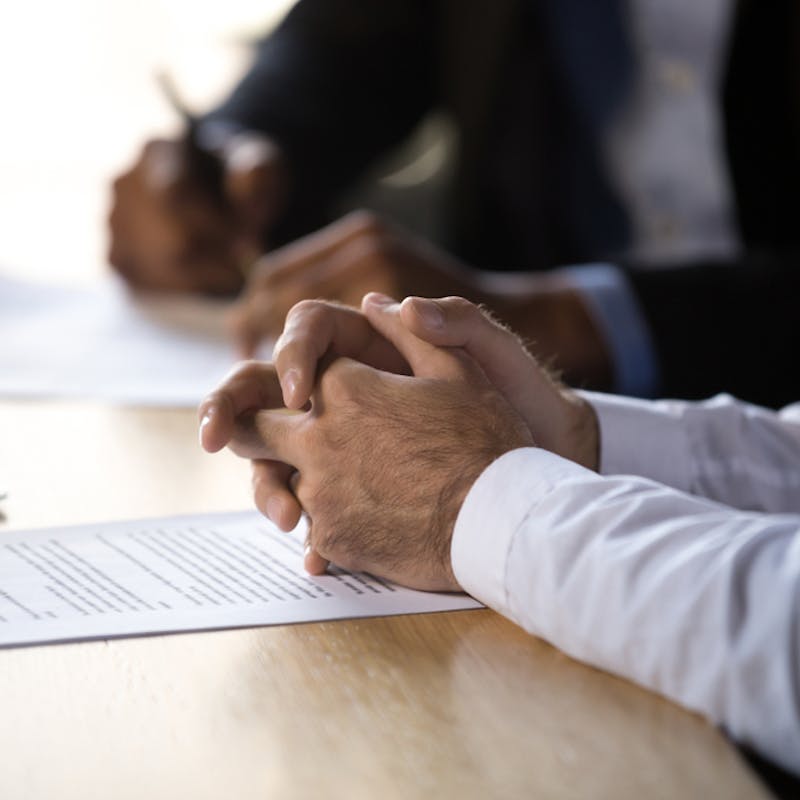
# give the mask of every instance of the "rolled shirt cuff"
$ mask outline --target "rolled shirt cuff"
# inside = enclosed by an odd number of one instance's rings
[[[451,547],[451,563],[456,578],[463,589],[477,599],[504,615],[515,618],[508,592],[509,583],[507,573],[509,556],[516,536],[539,502],[564,481],[578,474],[587,473],[584,468],[540,448],[520,448],[504,454],[487,467],[470,489],[456,520]]]

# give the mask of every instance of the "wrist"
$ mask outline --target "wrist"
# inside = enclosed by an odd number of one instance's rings
[[[557,285],[541,293],[522,310],[528,320],[535,338],[538,328],[542,351],[542,355],[553,359],[556,369],[560,371],[563,379],[568,385],[610,390],[613,378],[613,366],[605,342],[579,292],[571,287]]]
[[[613,378],[613,363],[604,338],[580,293],[561,277],[555,274],[503,274],[487,276],[481,287],[482,301],[491,308],[525,341],[530,344],[532,351],[546,363],[551,364],[567,383],[587,388],[610,389]]]
[[[595,472],[599,471],[601,442],[599,423],[596,412],[592,406],[586,399],[571,391],[565,390],[561,393],[565,402],[567,420],[565,442],[566,446],[564,456],[578,464]]]

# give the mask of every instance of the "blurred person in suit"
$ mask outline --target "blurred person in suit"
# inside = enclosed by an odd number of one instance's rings
[[[236,318],[236,333],[244,349],[281,329],[286,312],[301,298],[322,296],[354,303],[369,289],[397,295],[458,293],[489,306],[557,364],[570,382],[637,395],[669,394],[693,399],[723,390],[773,406],[799,396],[797,370],[788,369],[799,341],[792,302],[798,291],[798,182],[800,166],[800,7],[791,0],[680,2],[544,0],[435,0],[300,0],[277,30],[259,45],[252,67],[225,103],[201,119],[199,141],[221,164],[216,188],[211,190],[180,141],[150,141],[135,165],[115,182],[110,261],[132,285],[156,289],[238,292],[246,282],[241,267],[271,248],[250,274]],[[297,244],[286,244],[330,221],[338,199],[378,158],[397,145],[434,108],[452,118],[459,138],[440,249],[368,214],[347,218]]]

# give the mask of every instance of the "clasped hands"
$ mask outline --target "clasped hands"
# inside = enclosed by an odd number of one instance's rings
[[[513,334],[463,298],[451,297],[437,300],[409,297],[401,303],[373,292],[364,297],[360,310],[322,301],[303,301],[291,309],[275,349],[273,363],[250,361],[237,366],[200,407],[200,444],[213,453],[226,446],[252,462],[256,507],[283,530],[292,530],[304,512],[309,520],[305,565],[310,574],[322,574],[330,561],[348,569],[366,571],[416,589],[455,591],[460,589],[451,567],[450,546],[457,515],[472,484],[492,461],[512,449],[537,445],[596,470],[598,459],[598,428],[590,404],[551,379]]]

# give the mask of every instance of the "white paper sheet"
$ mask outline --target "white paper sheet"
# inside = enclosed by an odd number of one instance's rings
[[[35,284],[0,276],[0,396],[37,398],[50,397],[90,399],[137,405],[194,406],[225,374],[237,359],[224,322],[229,303],[182,297],[135,299],[112,277],[92,287],[64,287]]]
[[[482,605],[465,595],[416,592],[362,574],[336,570],[333,574],[317,577],[307,575],[301,566],[305,531],[302,526],[288,534],[280,531],[255,511],[109,523],[71,527],[0,533],[0,647],[175,632],[476,608]]]

